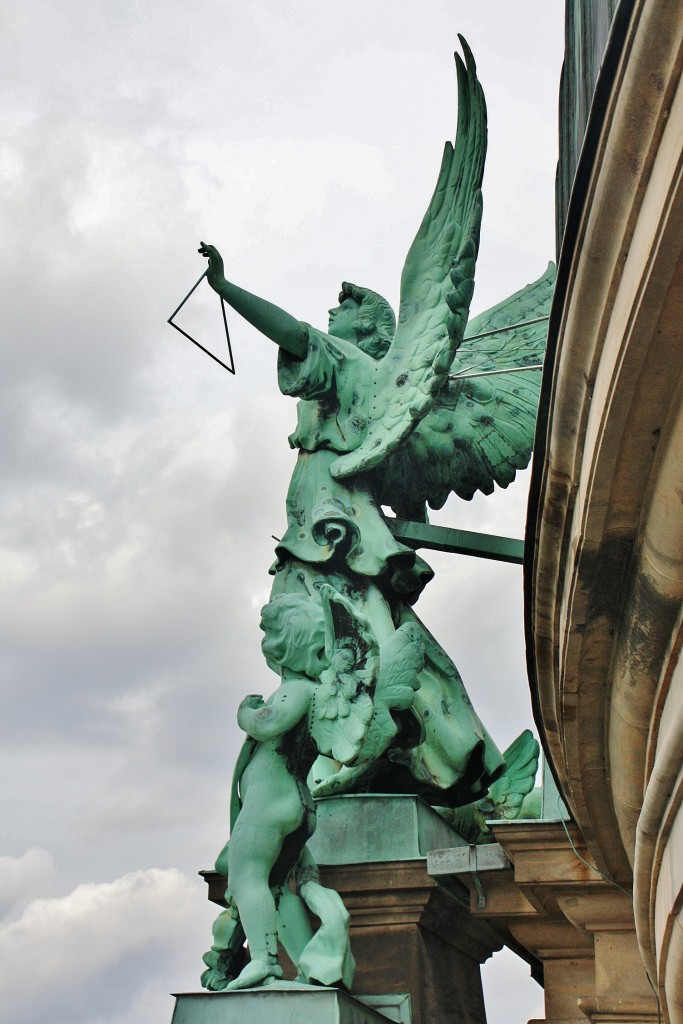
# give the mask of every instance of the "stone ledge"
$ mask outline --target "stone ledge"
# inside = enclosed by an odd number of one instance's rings
[[[341,1024],[386,1024],[389,1020],[397,1024],[411,1024],[410,1001],[408,995],[382,996],[371,996],[366,999],[353,997],[338,989],[283,983],[275,983],[265,987],[232,992],[202,992],[175,994],[176,1003],[171,1024],[262,1024],[266,1021],[270,1024]]]

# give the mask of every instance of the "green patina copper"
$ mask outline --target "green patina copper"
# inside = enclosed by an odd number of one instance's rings
[[[450,528],[396,519],[388,521],[388,525],[395,537],[415,548],[424,548],[458,554],[465,554],[515,564],[524,564],[524,542],[517,539]]]
[[[260,985],[279,977],[277,939],[285,946],[303,981],[350,984],[352,969],[345,913],[337,896],[320,886],[307,842],[316,822],[312,797],[335,796],[355,790],[418,794],[434,804],[456,807],[482,800],[505,771],[505,761],[474,710],[454,663],[417,617],[412,607],[434,573],[415,552],[415,528],[426,521],[426,503],[439,508],[452,491],[465,498],[509,484],[530,457],[539,384],[536,366],[541,359],[554,272],[552,266],[535,282],[468,323],[482,211],[481,183],[486,149],[486,109],[472,54],[463,40],[465,63],[456,55],[459,95],[456,143],[446,143],[436,189],[404,264],[399,317],[377,292],[345,282],[326,331],[314,328],[227,280],[219,250],[202,242],[200,252],[208,258],[207,280],[223,300],[278,346],[278,379],[281,392],[298,400],[297,428],[288,440],[299,454],[286,499],[287,529],[277,546],[271,601],[263,611],[264,655],[282,683],[267,701],[251,695],[241,705],[237,721],[248,736],[235,773],[231,839],[216,863],[226,877],[228,909],[217,920],[203,984],[217,990]],[[404,537],[383,513],[383,504],[415,523]],[[245,934],[252,962],[242,966]],[[322,922],[313,933],[309,912]]]
[[[317,863],[323,866],[406,861],[425,859],[431,850],[468,845],[467,841],[444,819],[443,815],[415,795],[362,793],[316,800],[318,827],[310,842],[310,849]]]
[[[404,994],[379,997],[365,996],[353,997],[342,991],[322,989],[318,986],[306,986],[275,982],[263,990],[249,993],[233,992],[220,995],[205,993],[178,994],[171,1024],[285,1024],[386,1024],[388,1020],[403,1024],[411,1024],[410,997]]]
[[[538,768],[540,746],[529,730],[525,730],[504,752],[506,766],[504,774],[491,785],[486,796],[480,800],[454,808],[440,808],[441,814],[470,844],[494,842],[489,821],[507,821],[519,818],[538,819],[541,815],[541,789],[535,790],[534,785]]]
[[[204,958],[208,968],[201,979],[206,988],[236,990],[283,977],[277,962],[278,938],[298,968],[300,982],[350,986],[354,967],[348,943],[348,917],[337,894],[320,885],[315,864],[305,844],[315,830],[316,814],[307,780],[318,753],[340,764],[353,764],[371,744],[373,757],[380,757],[399,731],[392,714],[410,709],[424,663],[424,649],[417,626],[408,622],[379,641],[367,620],[357,614],[352,603],[325,584],[316,598],[291,593],[274,597],[262,611],[263,653],[269,666],[280,673],[281,685],[265,702],[261,695],[246,696],[238,711],[238,723],[248,737],[236,766],[229,841],[215,864],[228,880],[226,897],[229,907],[214,924],[214,945]],[[249,942],[250,962],[242,967],[240,956],[245,934]],[[313,933],[306,910],[320,919],[320,927]]]

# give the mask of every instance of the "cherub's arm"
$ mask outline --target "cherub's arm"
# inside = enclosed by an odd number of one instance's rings
[[[227,281],[225,277],[222,257],[215,247],[202,242],[198,251],[209,259],[207,278],[212,288],[233,308],[259,331],[295,358],[303,359],[307,351],[307,338],[306,329],[302,323],[277,306],[242,289]]]
[[[315,684],[308,682],[290,681],[283,685],[264,703],[262,697],[255,695],[248,696],[239,706],[237,717],[239,727],[258,742],[265,742],[283,735],[295,726],[307,712],[313,693]]]

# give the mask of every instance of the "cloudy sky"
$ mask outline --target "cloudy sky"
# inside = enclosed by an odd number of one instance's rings
[[[489,154],[475,312],[485,308],[539,275],[553,254],[553,185],[563,5],[542,0],[350,0],[339,6],[320,0],[54,0],[12,0],[2,8],[0,177],[2,181],[2,490],[0,500],[2,703],[1,709],[0,1014],[6,1024],[144,1024],[171,1021],[170,991],[196,988],[213,915],[196,871],[209,866],[226,838],[228,785],[239,736],[232,720],[241,695],[277,685],[259,656],[258,610],[268,595],[273,536],[282,534],[295,404],[277,393],[274,348],[233,315],[229,320],[238,374],[232,378],[165,324],[165,320],[203,270],[199,239],[219,245],[230,278],[322,327],[343,278],[371,286],[397,304],[401,264],[433,188],[444,139],[454,132],[457,99],[451,55],[461,31],[475,52],[489,107]],[[457,661],[479,713],[502,748],[532,722],[522,653],[521,568],[446,556],[430,558],[438,574],[417,610]],[[542,1015],[542,995],[518,960],[500,954],[485,971],[490,1024]],[[527,480],[472,504],[452,502],[433,521],[521,537]],[[220,343],[219,301],[204,284],[184,322],[212,344]]]

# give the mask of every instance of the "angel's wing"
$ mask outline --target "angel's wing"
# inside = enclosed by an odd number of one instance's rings
[[[379,669],[373,695],[373,712],[360,749],[351,768],[337,765],[337,770],[312,785],[312,792],[315,797],[337,795],[354,789],[359,782],[371,772],[375,763],[388,748],[399,732],[399,727],[394,717],[396,713],[407,712],[420,685],[419,674],[424,666],[424,645],[422,631],[416,623],[405,623],[400,626],[381,643]]]
[[[397,328],[389,352],[373,367],[371,421],[362,446],[334,461],[331,474],[342,479],[373,468],[398,447],[431,406],[434,396],[444,383],[466,325],[473,288],[482,211],[481,183],[486,151],[486,110],[483,92],[476,76],[476,66],[466,41],[460,36],[466,64],[455,54],[458,82],[458,121],[455,145],[446,144],[435,192],[406,259],[401,280],[401,301]]]
[[[409,711],[413,703],[416,691],[420,688],[419,674],[424,666],[424,644],[421,631],[417,623],[404,623],[380,645],[380,668],[374,696],[374,712],[359,757],[359,764],[374,762],[385,752],[399,732],[396,713]]]
[[[380,646],[380,666],[375,695],[376,704],[381,704],[390,710],[405,710],[411,706],[415,693],[420,686],[419,673],[424,668],[424,645],[422,631],[417,623],[409,622],[398,627]]]
[[[533,789],[538,767],[540,747],[530,730],[526,730],[504,751],[505,773],[492,784],[486,797],[477,804],[481,814],[490,818],[513,820],[519,816],[524,799]]]
[[[392,506],[400,518],[419,518],[426,501],[433,508],[440,508],[452,491],[469,501],[477,489],[489,495],[496,484],[505,488],[515,477],[517,470],[526,468],[532,451],[541,380],[540,371],[498,372],[542,364],[547,334],[547,319],[554,291],[555,267],[551,262],[542,277],[471,321],[448,380],[435,400],[432,409],[397,451],[390,455],[377,470],[381,503]]]
[[[491,820],[513,820],[525,812],[524,799],[533,789],[538,767],[540,747],[530,730],[526,730],[504,751],[505,773],[490,786],[487,796],[475,802],[457,808],[438,808],[441,814],[470,844],[489,843],[493,841],[491,829],[487,822]]]
[[[366,619],[355,610],[351,602],[329,585],[325,585],[319,590],[325,619],[327,668],[322,674],[316,690],[309,720],[311,734],[319,752],[343,764],[353,764],[357,758],[366,736],[373,712],[373,695],[379,668],[379,650],[374,633]]]

